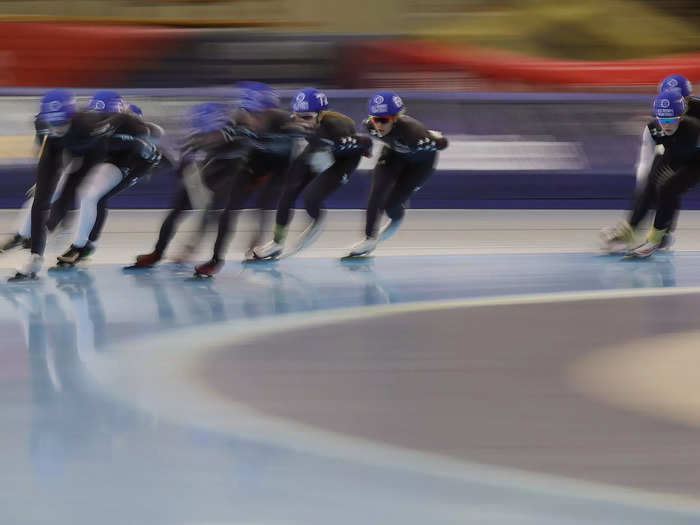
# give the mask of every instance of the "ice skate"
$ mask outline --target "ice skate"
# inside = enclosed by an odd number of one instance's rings
[[[273,240],[260,247],[255,247],[251,252],[252,258],[248,260],[259,261],[270,261],[279,258],[283,251],[283,246],[284,245]]]
[[[23,237],[17,233],[15,235],[0,245],[0,254],[11,250],[15,248],[20,248],[27,249],[31,247],[31,239]]]
[[[628,251],[625,255],[625,259],[645,259],[650,257],[660,249],[661,243],[655,242],[648,240],[641,245],[635,248]]]
[[[669,251],[675,242],[675,237],[674,235],[670,233],[666,233],[662,239],[660,244],[658,250],[663,251]]]
[[[195,266],[195,271],[193,277],[198,278],[210,278],[219,273],[225,262],[214,258],[205,263],[201,264]]]
[[[136,261],[133,265],[125,267],[125,269],[146,269],[154,267],[162,258],[162,255],[154,251],[154,252],[139,255],[136,257]]]
[[[403,221],[403,217],[398,219],[392,219],[380,230],[378,239],[380,241],[384,241],[392,237],[398,230],[400,226]]]
[[[78,263],[88,258],[93,253],[95,249],[92,243],[88,242],[85,246],[79,247],[72,245],[70,247],[65,253],[57,257],[57,267],[62,268],[68,268],[73,267]]]
[[[375,250],[378,244],[377,238],[368,237],[354,245],[346,256],[346,258],[361,257],[367,256]]]
[[[38,274],[43,264],[43,256],[36,254],[31,254],[29,260],[25,266],[17,271],[14,275],[8,278],[8,282],[15,282],[30,281],[38,279]]]
[[[303,231],[294,247],[287,256],[296,254],[312,245],[318,238],[322,230],[322,220],[318,219],[315,220]]]
[[[609,227],[602,229],[600,233],[601,249],[604,253],[611,254],[617,254],[624,253],[629,250],[631,244],[634,238],[634,231],[628,223],[624,222],[620,222],[619,224],[613,227]]]

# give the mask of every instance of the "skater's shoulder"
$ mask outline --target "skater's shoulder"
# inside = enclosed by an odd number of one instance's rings
[[[345,128],[350,127],[354,128],[355,124],[352,118],[342,113],[335,111],[323,111],[320,117],[319,122],[322,127],[329,128]]]
[[[686,114],[681,117],[681,124],[683,124],[691,130],[695,132],[700,132],[700,119]]]
[[[690,96],[689,98],[688,96],[686,115],[692,117],[696,118],[700,118],[700,97]]]
[[[111,127],[119,133],[122,133],[132,135],[149,135],[149,127],[143,120],[135,115],[128,113],[117,113],[110,115],[109,120]]]
[[[263,113],[263,123],[262,127],[264,132],[279,132],[283,131],[291,125],[293,124],[293,118],[289,112],[278,108],[270,108]]]

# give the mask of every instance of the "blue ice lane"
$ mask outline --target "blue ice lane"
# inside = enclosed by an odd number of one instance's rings
[[[700,521],[699,513],[642,509],[630,504],[605,503],[571,495],[552,495],[535,488],[490,484],[477,477],[459,480],[322,458],[285,449],[161,422],[156,414],[144,414],[114,403],[93,387],[86,364],[128,345],[130,340],[180,327],[331,308],[438,299],[598,289],[700,285],[700,253],[686,253],[640,262],[622,262],[618,259],[581,254],[424,257],[381,257],[344,263],[329,259],[295,259],[252,265],[229,262],[222,273],[211,281],[190,280],[191,269],[167,264],[149,271],[125,273],[117,266],[97,266],[51,273],[39,281],[26,284],[0,284],[0,326],[3,339],[0,352],[0,523],[105,524],[209,524],[416,523],[570,524],[587,523],[688,524]]]

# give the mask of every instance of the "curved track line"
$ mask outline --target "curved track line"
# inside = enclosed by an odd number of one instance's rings
[[[541,294],[409,303],[385,306],[352,308],[288,315],[238,323],[221,323],[159,335],[131,343],[127,348],[122,341],[117,351],[104,353],[106,359],[90,363],[90,369],[98,384],[114,398],[178,424],[205,428],[209,430],[256,440],[320,456],[343,458],[363,464],[393,468],[530,492],[626,504],[641,508],[661,509],[700,515],[700,501],[692,498],[653,493],[632,489],[459,461],[449,457],[380,444],[307,426],[267,415],[241,404],[234,403],[216,393],[202,380],[201,367],[202,358],[225,345],[248,343],[261,336],[324,325],[417,311],[545,303],[555,303],[624,298],[683,295],[700,293],[700,287],[686,287]]]

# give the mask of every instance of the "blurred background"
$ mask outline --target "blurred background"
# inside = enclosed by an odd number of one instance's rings
[[[96,88],[113,87],[145,109],[146,117],[162,124],[173,138],[178,136],[185,107],[204,100],[236,98],[231,88],[236,81],[254,79],[275,85],[286,98],[297,88],[311,84],[328,90],[332,105],[357,120],[364,118],[366,98],[374,88],[389,88],[401,91],[411,114],[451,136],[453,146],[442,155],[439,168],[443,174],[414,199],[413,206],[439,208],[507,207],[625,208],[629,196],[640,131],[659,81],[669,73],[682,73],[692,81],[700,80],[700,8],[693,0],[597,0],[562,2],[555,0],[383,0],[149,0],[0,1],[0,95],[0,170],[10,169],[17,176],[4,179],[0,207],[18,207],[31,177],[31,120],[38,96],[49,87],[70,86],[85,98]],[[158,207],[167,205],[168,194],[162,178],[116,197],[116,207]],[[362,207],[368,181],[358,177],[328,205],[332,207]],[[700,207],[700,200],[692,192],[685,206]],[[503,175],[484,179],[484,173]]]
[[[106,1],[88,0],[0,1],[3,41],[0,45],[0,82],[7,86],[69,85],[74,86],[167,87],[225,85],[244,77],[288,85],[313,84],[325,87],[356,88],[390,84],[397,87],[468,91],[491,90],[603,90],[646,91],[671,67],[684,67],[686,75],[697,75],[700,45],[700,7],[693,0],[671,0],[661,3],[648,0],[596,0],[568,2],[553,0],[387,0],[380,2],[365,0],[128,0]]]

